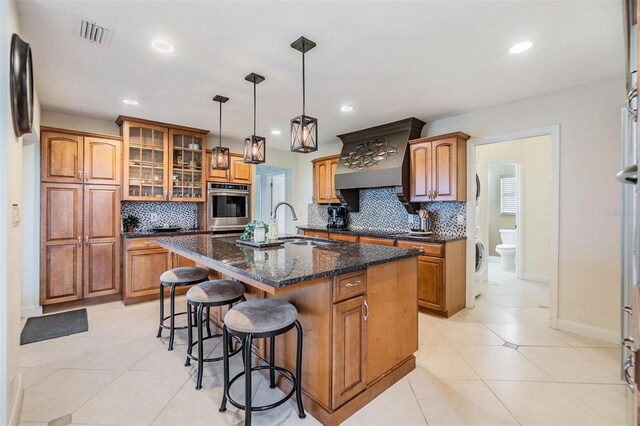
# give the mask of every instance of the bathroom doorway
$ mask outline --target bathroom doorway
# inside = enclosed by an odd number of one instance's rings
[[[467,307],[477,306],[484,310],[495,310],[496,317],[516,319],[557,328],[557,309],[558,185],[557,126],[533,131],[487,138],[471,139],[467,152],[469,164],[468,172],[477,175],[481,195],[476,199],[474,190],[470,195],[467,208],[467,235],[475,240],[473,246],[468,248],[468,259],[479,245],[484,247],[484,265],[468,265],[468,282],[475,284],[473,295],[467,294]]]

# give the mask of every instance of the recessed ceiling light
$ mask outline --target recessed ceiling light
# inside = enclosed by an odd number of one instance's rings
[[[172,53],[175,49],[174,45],[168,42],[168,41],[158,39],[151,42],[151,46],[157,51],[163,53]]]
[[[342,106],[341,106],[340,110],[344,112],[349,112],[353,110],[354,108],[353,106],[349,105],[344,105]]]
[[[276,129],[277,130],[272,130],[271,133],[273,135],[281,135],[281,131]]]
[[[511,46],[508,50],[509,55],[510,54],[517,54],[522,53],[528,50],[533,46],[533,42],[529,40],[525,41],[523,41],[515,44]]]
[[[139,101],[138,101],[131,99],[122,99],[122,102],[125,104],[134,106],[138,106],[140,104]]]

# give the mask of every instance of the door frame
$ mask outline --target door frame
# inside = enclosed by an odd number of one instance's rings
[[[560,163],[560,124],[495,135],[471,138],[467,142],[467,176],[475,176],[476,171],[475,146],[509,141],[540,136],[551,136],[551,167],[552,171],[551,188],[551,255],[549,281],[549,326],[554,329],[558,327],[558,291],[559,287],[558,278],[559,234],[559,185]],[[475,232],[476,224],[475,179],[467,178],[467,220],[466,235],[467,239],[466,308],[473,308],[475,304],[474,284],[475,280]]]
[[[524,238],[523,227],[524,223],[523,194],[524,189],[523,174],[522,170],[523,164],[521,160],[493,160],[488,161],[487,165],[515,165],[515,174],[517,185],[517,203],[516,224],[516,234],[517,238],[516,247],[516,257],[515,261],[516,269],[516,277],[519,279],[523,279],[524,273]],[[485,245],[488,249],[488,240]],[[486,224],[480,224],[481,227]]]

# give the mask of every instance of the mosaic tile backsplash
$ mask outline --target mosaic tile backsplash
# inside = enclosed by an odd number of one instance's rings
[[[395,194],[392,188],[378,188],[360,190],[360,212],[354,213],[349,213],[349,230],[373,230],[405,232],[411,227],[419,228],[419,217],[408,213]],[[464,236],[466,232],[466,202],[434,202],[421,205],[429,212],[431,230],[435,235],[458,236]],[[326,226],[328,215],[326,205],[309,204],[308,209],[308,226],[316,227],[322,227]],[[456,217],[460,214],[464,216],[464,225],[458,225]]]
[[[140,224],[136,230],[139,231],[145,231],[157,226],[162,226],[165,224],[172,226],[178,226],[184,229],[193,229],[198,227],[197,203],[159,202],[141,202],[123,201],[121,204],[121,210],[122,218],[132,215],[138,217]],[[157,220],[152,220],[152,214],[157,214]]]

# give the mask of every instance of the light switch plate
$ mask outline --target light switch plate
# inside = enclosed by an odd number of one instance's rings
[[[458,215],[457,216],[457,224],[460,225],[464,225],[464,215],[460,214]]]
[[[158,220],[158,214],[154,212],[155,213],[151,213],[150,216],[151,221],[155,221],[154,222]]]
[[[20,222],[20,210],[18,204],[12,204],[12,226],[15,227],[19,226]]]

